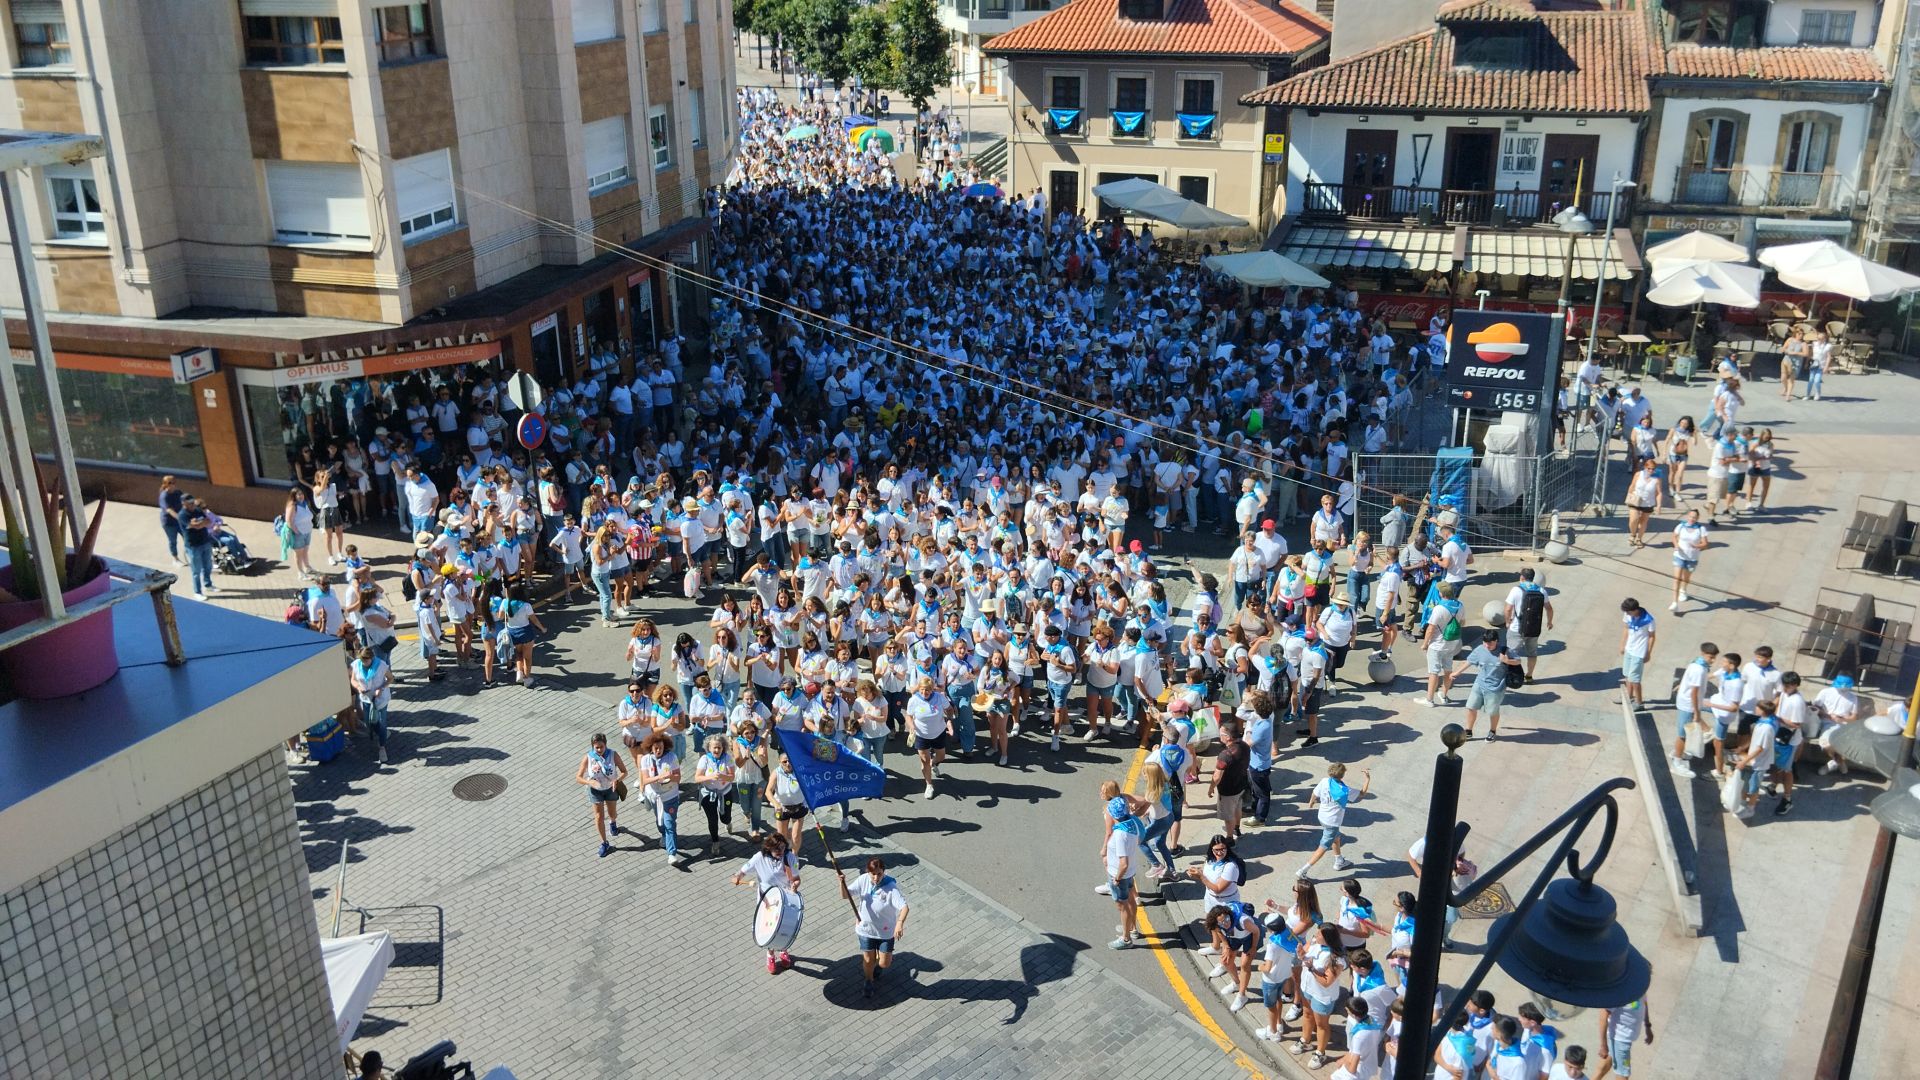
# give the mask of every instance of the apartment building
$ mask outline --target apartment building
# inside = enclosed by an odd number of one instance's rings
[[[1066,0],[941,0],[938,9],[942,25],[949,31],[953,86],[978,95],[999,96],[1005,92],[1006,62],[987,57],[982,50],[986,42],[996,36],[1021,27],[1063,4]]]
[[[145,492],[155,471],[197,477],[196,489],[242,489],[286,481],[285,414],[304,398],[337,396],[342,383],[488,358],[549,377],[573,374],[597,348],[630,339],[643,349],[697,303],[652,268],[605,249],[613,243],[686,266],[703,263],[702,190],[723,178],[736,129],[729,0],[4,0],[11,29],[0,46],[14,93],[0,96],[0,127],[93,132],[106,139],[103,158],[45,172],[24,190],[29,234],[77,451],[94,479]],[[210,348],[213,374],[178,383],[170,356]]]

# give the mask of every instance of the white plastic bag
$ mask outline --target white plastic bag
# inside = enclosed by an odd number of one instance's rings
[[[1723,809],[1729,813],[1736,813],[1744,803],[1744,787],[1741,768],[1735,767],[1729,769],[1726,777],[1721,786],[1720,796]]]
[[[1690,760],[1695,760],[1703,757],[1707,749],[1707,736],[1706,729],[1696,722],[1691,722],[1686,726],[1683,750],[1684,758]]]
[[[702,589],[702,574],[697,564],[688,568],[683,578],[683,596],[688,599],[698,599]]]

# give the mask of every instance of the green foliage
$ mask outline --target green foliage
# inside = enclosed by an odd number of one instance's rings
[[[846,44],[854,12],[853,0],[786,0],[794,13],[796,36],[794,43],[796,56],[804,66],[835,86],[842,84],[850,73]]]
[[[947,31],[940,23],[934,0],[894,0],[891,6],[892,24],[889,45],[892,73],[891,83],[912,101],[916,109],[924,108],[951,76]]]
[[[847,69],[869,87],[884,87],[893,85],[894,81],[889,41],[892,13],[892,4],[871,4],[858,9],[852,17],[843,51]]]

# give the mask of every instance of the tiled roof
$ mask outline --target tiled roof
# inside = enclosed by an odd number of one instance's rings
[[[1639,10],[1538,13],[1543,46],[1537,67],[1521,70],[1457,70],[1453,63],[1454,35],[1442,27],[1403,38],[1271,85],[1242,99],[1245,104],[1360,110],[1566,114],[1641,114],[1651,107],[1646,78],[1662,69],[1662,57]]]
[[[1671,47],[1667,53],[1666,73],[1683,78],[1720,79],[1751,79],[1775,81],[1812,80],[1846,82],[1886,82],[1888,73],[1870,50],[1844,47],[1787,47],[1733,48],[1682,44]]]
[[[983,49],[990,54],[1095,54],[1278,57],[1305,52],[1327,41],[1332,25],[1316,14],[1285,0],[1276,9],[1252,0],[1168,0],[1167,17],[1161,20],[1135,20],[1119,16],[1119,0],[1074,0],[1028,24],[992,38]]]
[[[1530,0],[1450,0],[1437,10],[1435,22],[1529,22],[1538,20],[1539,14]]]

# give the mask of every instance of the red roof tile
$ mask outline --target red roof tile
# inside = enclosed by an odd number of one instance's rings
[[[1733,48],[1684,44],[1671,47],[1667,53],[1666,73],[1677,77],[1708,79],[1752,79],[1774,81],[1808,80],[1848,82],[1886,82],[1888,73],[1870,50],[1844,47],[1787,47]]]
[[[1565,114],[1641,114],[1651,107],[1646,77],[1661,72],[1663,59],[1640,10],[1537,13],[1544,45],[1538,66],[1520,70],[1455,69],[1453,61],[1454,34],[1442,27],[1412,35],[1275,83],[1242,99],[1245,104],[1359,110]]]
[[[1449,0],[1436,11],[1435,21],[1442,23],[1457,22],[1529,22],[1538,20],[1539,14],[1530,0]]]
[[[1327,41],[1332,25],[1320,16],[1284,0],[1276,9],[1252,0],[1169,0],[1167,17],[1162,20],[1135,20],[1119,16],[1119,0],[1074,0],[1026,25],[992,38],[983,49],[990,54],[1065,54],[1283,57],[1309,51]]]

